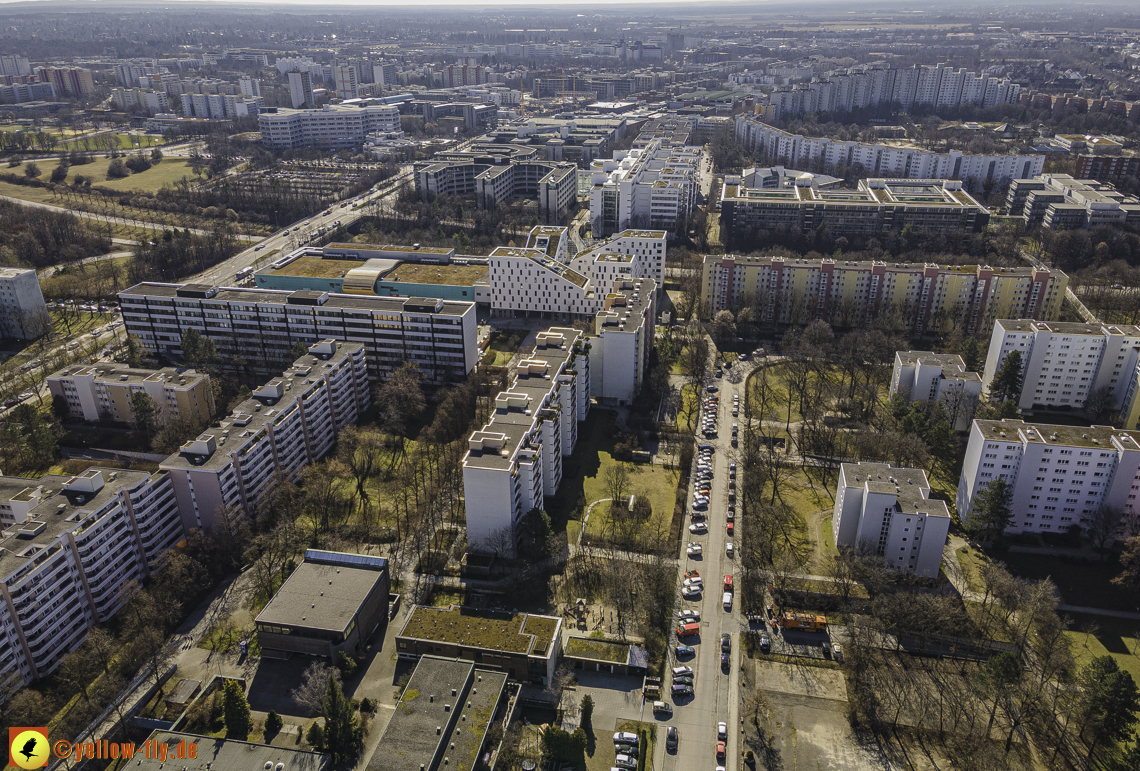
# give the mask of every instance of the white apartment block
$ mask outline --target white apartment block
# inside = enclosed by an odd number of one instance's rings
[[[351,66],[338,66],[334,68],[335,87],[338,98],[343,99],[355,99],[360,97],[360,91],[357,74],[357,67]]]
[[[161,473],[92,468],[74,477],[47,475],[38,479],[0,477],[0,702],[7,698],[14,689],[51,673],[66,655],[82,643],[90,626],[109,620],[125,603],[124,585],[142,581],[161,564],[162,556],[184,536],[170,477]]]
[[[667,232],[663,230],[626,230],[615,234],[604,243],[575,257],[570,264],[575,270],[591,277],[596,286],[610,287],[615,278],[652,278],[659,291],[664,288],[664,272],[667,249]],[[613,275],[616,269],[600,269],[599,264],[606,266],[607,258],[615,255],[627,255],[633,259],[627,261],[629,268],[628,275]]]
[[[1136,498],[1140,488],[1140,434],[1104,426],[1080,427],[1034,423],[1009,419],[1001,421],[974,420],[957,491],[956,508],[963,521],[969,518],[976,495],[997,477],[1003,477],[1013,489],[1012,506],[1013,520],[1007,532],[1060,532],[1076,525],[1086,525],[1102,506],[1112,506],[1123,512],[1127,521],[1137,522]]]
[[[591,164],[590,215],[594,237],[599,237],[631,228],[649,228],[669,230],[691,213],[700,188],[700,169],[705,160],[703,148],[664,146],[662,138],[651,140],[645,147],[615,153],[612,160],[595,159]]]
[[[289,88],[292,108],[297,109],[316,106],[313,91],[313,81],[311,72],[307,70],[298,70],[288,72]],[[277,67],[280,67],[280,59]]]
[[[15,55],[0,55],[0,76],[10,76],[14,77],[27,76],[32,75],[32,70],[29,61],[26,57]]]
[[[248,76],[242,76],[238,82],[240,93],[246,96],[257,97],[261,97],[260,80],[256,78],[252,78]]]
[[[555,496],[562,478],[562,457],[572,453],[577,440],[578,423],[586,418],[591,402],[591,347],[580,330],[554,327],[537,334],[535,349],[518,363],[512,387],[496,395],[494,412],[486,425],[469,437],[469,451],[463,461],[463,480],[468,542],[473,550],[514,556],[515,529],[521,517],[534,508],[542,508],[544,496]]]
[[[50,329],[50,321],[35,270],[0,267],[0,338],[34,339],[39,337]]]
[[[951,518],[945,502],[929,499],[930,487],[924,470],[893,468],[887,463],[841,463],[833,514],[833,532],[837,546],[854,548],[882,557],[889,568],[933,579],[938,576]]]
[[[590,339],[593,380],[591,391],[596,398],[621,405],[630,404],[641,388],[649,357],[653,349],[656,313],[656,284],[651,278],[634,279],[628,278],[611,282],[612,290],[603,299],[603,305],[595,318],[593,331],[595,336]]]
[[[182,334],[192,328],[213,341],[224,361],[238,360],[258,371],[273,372],[291,360],[291,348],[296,341],[308,345],[330,338],[364,345],[370,378],[380,380],[407,362],[417,365],[426,382],[452,382],[466,378],[479,362],[475,303],[425,298],[349,295],[307,290],[297,291],[214,287],[208,285],[143,283],[119,293],[120,306],[127,333],[137,338],[144,349],[160,355],[180,357]]]
[[[170,104],[168,95],[163,91],[151,91],[136,87],[134,88],[112,88],[112,103],[117,107],[124,110],[136,108],[144,110],[150,115],[170,111]]]
[[[886,177],[906,179],[957,179],[967,183],[968,189],[980,189],[988,179],[997,182],[1041,175],[1044,165],[1044,155],[968,155],[956,150],[945,153],[936,153],[918,148],[835,140],[824,137],[807,137],[789,132],[764,123],[757,116],[747,115],[735,118],[735,137],[747,149],[761,152],[771,160],[793,168],[811,168],[821,163],[831,168],[860,164],[868,177]]]
[[[70,417],[90,422],[102,421],[133,422],[135,417],[131,399],[135,393],[144,393],[150,397],[155,409],[154,418],[159,426],[183,418],[206,423],[214,416],[214,391],[209,375],[190,369],[165,368],[157,370],[139,369],[101,363],[93,365],[71,365],[49,376],[46,381],[52,396],[64,398]]]
[[[258,120],[263,142],[268,146],[277,149],[287,149],[313,146],[323,148],[345,148],[363,145],[367,135],[376,132],[396,132],[401,130],[399,110],[394,105],[372,104],[354,105],[326,105],[320,109],[298,110],[271,108],[259,113]]]
[[[963,359],[958,354],[937,354],[927,351],[897,351],[893,367],[889,395],[893,397],[897,394],[911,402],[920,401],[939,401],[943,403],[953,429],[957,431],[969,430],[982,390],[982,381],[979,373],[967,371]]]
[[[497,247],[488,255],[491,315],[536,315],[542,318],[555,318],[568,319],[593,316],[597,311],[597,305],[588,277],[577,272],[564,263],[547,255],[547,251],[518,247]]]
[[[234,507],[252,513],[278,476],[296,482],[306,466],[322,458],[333,446],[339,430],[354,423],[371,402],[363,345],[339,343],[329,338],[314,345],[285,372],[260,387],[229,416],[186,444],[160,464],[160,469],[170,474],[185,529],[208,528],[215,524],[219,507]]]
[[[1027,410],[1035,407],[1083,409],[1092,394],[1109,398],[1112,409],[1119,410],[1125,426],[1135,427],[1140,416],[1140,401],[1137,396],[1139,382],[1140,327],[1128,325],[1108,325],[1100,323],[1045,322],[1028,319],[999,319],[994,326],[982,379],[983,387],[988,389],[1007,356],[1014,350],[1021,351],[1023,382],[1018,407]]]

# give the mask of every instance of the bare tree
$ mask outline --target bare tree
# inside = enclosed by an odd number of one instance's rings
[[[628,491],[631,480],[628,467],[623,463],[616,463],[608,468],[603,476],[607,492],[612,501],[611,508],[621,508],[625,506]]]
[[[1103,503],[1094,513],[1087,524],[1088,534],[1093,544],[1101,554],[1102,560],[1106,557],[1108,547],[1122,534],[1122,527],[1125,521],[1125,513],[1121,508]]]
[[[304,709],[311,715],[324,716],[324,702],[328,687],[328,678],[332,676],[341,685],[341,676],[339,670],[331,666],[326,662],[321,660],[310,663],[303,675],[300,685],[290,692],[290,697],[296,705]]]

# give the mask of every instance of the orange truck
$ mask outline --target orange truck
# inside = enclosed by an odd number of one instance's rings
[[[785,629],[818,632],[826,632],[827,628],[827,618],[824,616],[819,616],[803,613],[796,613],[789,611],[782,614],[780,621],[781,626]]]

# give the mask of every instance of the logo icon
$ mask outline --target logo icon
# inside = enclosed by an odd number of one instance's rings
[[[46,767],[50,758],[50,748],[47,729],[40,727],[15,727],[9,729],[9,767],[17,767],[23,769],[34,769]]]

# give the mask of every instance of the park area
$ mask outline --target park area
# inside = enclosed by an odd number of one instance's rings
[[[76,184],[75,179],[78,175],[90,181],[92,185],[118,190],[138,190],[154,192],[185,177],[193,179],[194,175],[187,161],[174,158],[166,158],[144,171],[118,179],[108,178],[108,169],[112,161],[106,158],[98,158],[86,164],[70,166],[66,184]],[[50,191],[4,183],[5,195],[43,202],[53,202],[30,197],[36,192],[51,197]],[[39,179],[47,182],[60,161],[53,159],[34,162],[41,172]],[[24,166],[10,169],[9,173],[22,174]],[[15,192],[8,192],[6,188],[14,188]]]

